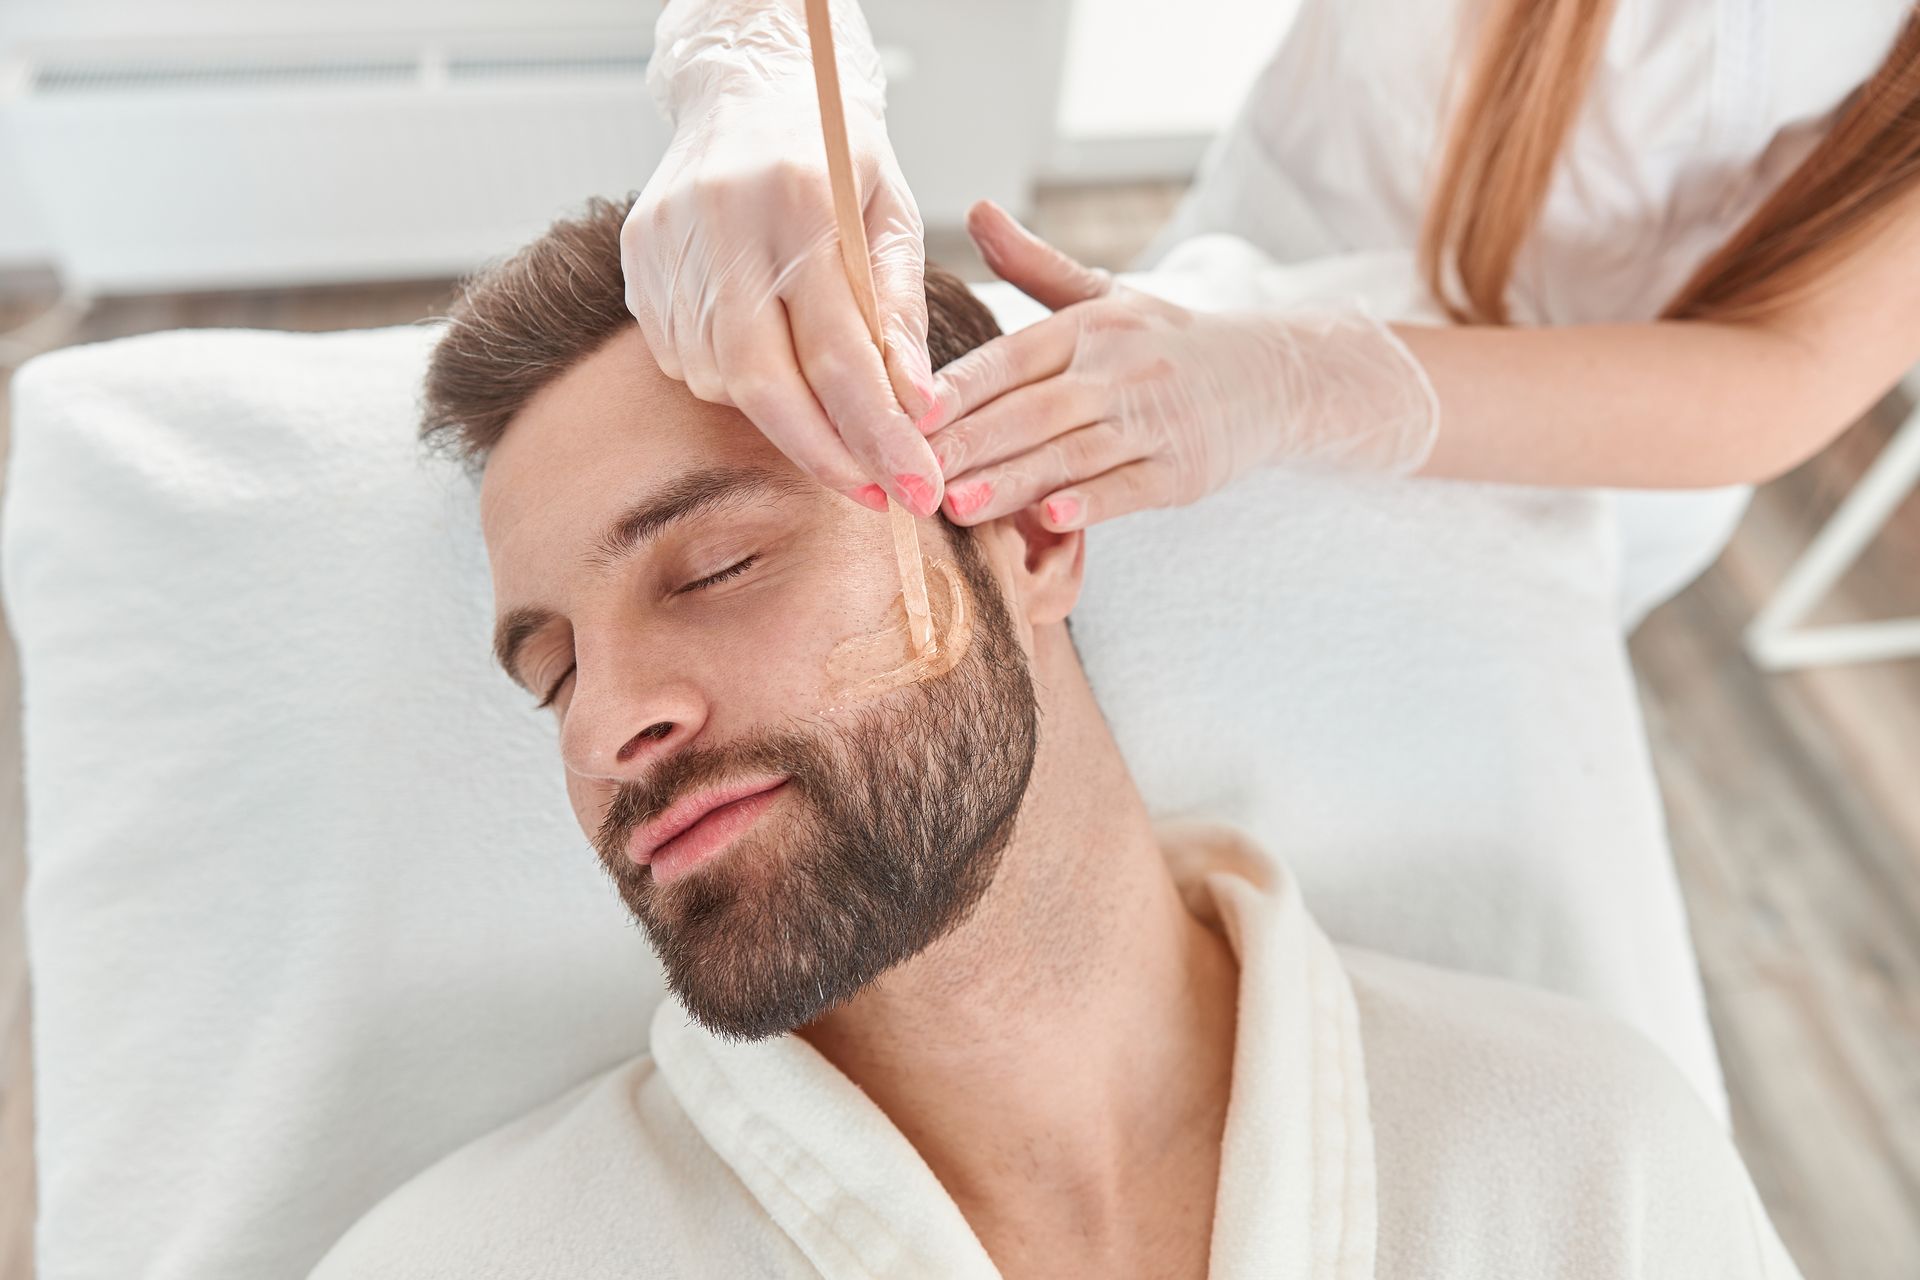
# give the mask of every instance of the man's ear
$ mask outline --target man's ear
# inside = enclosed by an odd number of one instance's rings
[[[1037,509],[1030,507],[1000,520],[1013,539],[1016,599],[1020,601],[1029,625],[1036,628],[1065,620],[1076,604],[1084,579],[1085,539],[1083,530],[1061,532],[1048,529],[1039,520]]]

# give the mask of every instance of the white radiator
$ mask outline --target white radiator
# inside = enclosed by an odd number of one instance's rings
[[[303,41],[281,36],[178,44],[70,41],[13,50],[0,77],[0,101],[23,183],[69,285],[94,294],[438,276],[461,273],[516,246],[589,194],[620,195],[644,183],[668,137],[643,83],[651,26],[410,36],[330,34]],[[956,226],[970,201],[988,196],[1021,210],[1052,143],[1068,0],[870,0],[866,7],[890,70],[890,132],[929,227]]]

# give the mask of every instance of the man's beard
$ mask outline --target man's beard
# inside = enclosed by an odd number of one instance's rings
[[[599,856],[663,963],[669,987],[697,1022],[725,1037],[750,1041],[787,1033],[821,1016],[961,923],[991,884],[1026,789],[1036,751],[1038,711],[1031,679],[998,586],[968,532],[947,530],[974,614],[972,646],[951,672],[876,700],[843,727],[811,733],[773,732],[721,747],[686,750],[663,761],[642,783],[621,786],[594,840]],[[713,863],[663,887],[625,855],[630,831],[691,792],[764,772],[790,777],[777,813],[743,835]]]

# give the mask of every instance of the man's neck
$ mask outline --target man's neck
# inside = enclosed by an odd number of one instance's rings
[[[1231,1071],[1238,968],[1226,943],[1187,912],[1155,842],[1147,813],[1074,661],[1035,674],[1048,687],[1034,776],[993,886],[964,925],[800,1033],[879,1105],[927,1161],[1007,1272],[1017,1238],[1034,1242],[1034,1232],[1070,1233],[1097,1252],[1131,1250],[1137,1267],[1143,1230],[1183,1231],[1184,1243],[1166,1242],[1167,1253],[1188,1256],[1209,1228]]]

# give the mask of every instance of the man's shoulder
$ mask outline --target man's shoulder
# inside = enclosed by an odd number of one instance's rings
[[[675,1236],[692,1201],[694,1218],[715,1216],[744,1191],[679,1108],[648,1055],[629,1060],[453,1152],[392,1192],[343,1236],[313,1273],[315,1280],[426,1280],[499,1276],[620,1274],[642,1248],[658,1253]]]
[[[1603,1120],[1608,1133],[1625,1136],[1629,1126],[1645,1118],[1697,1120],[1710,1131],[1719,1132],[1692,1088],[1651,1041],[1607,1011],[1563,995],[1501,979],[1440,968],[1358,948],[1340,948],[1360,1011],[1369,1078],[1390,1093],[1409,1086],[1457,1103],[1499,1101],[1501,1117],[1520,1124],[1589,1125]]]
[[[1563,1274],[1568,1267],[1593,1276],[1792,1277],[1796,1274],[1769,1223],[1729,1137],[1679,1071],[1652,1042],[1617,1018],[1589,1004],[1511,982],[1443,970],[1358,949],[1341,949],[1360,1013],[1380,1187],[1381,1275],[1415,1274],[1432,1263],[1434,1248],[1475,1259],[1484,1274]]]

